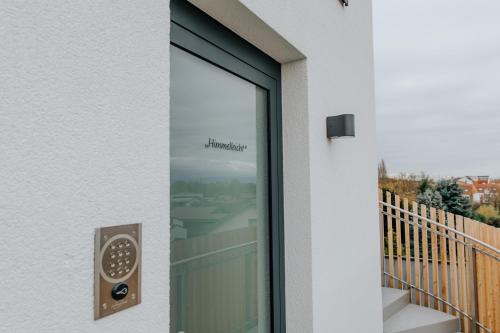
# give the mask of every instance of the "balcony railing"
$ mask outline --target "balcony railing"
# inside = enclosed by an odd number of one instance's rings
[[[410,204],[408,200],[379,191],[382,285],[396,288],[411,289],[411,303],[436,309],[460,317],[463,333],[489,332],[500,333],[500,241],[500,230],[486,224],[413,202]]]

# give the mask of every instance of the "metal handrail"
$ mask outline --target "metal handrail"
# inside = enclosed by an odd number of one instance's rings
[[[417,291],[424,293],[429,296],[441,302],[446,304],[453,309],[469,319],[470,321],[474,320],[471,315],[468,314],[462,310],[454,306],[449,302],[429,292],[425,291],[425,290],[403,280],[397,277],[396,276],[384,271],[384,274],[397,281],[400,282]],[[485,330],[490,333],[494,333],[492,330],[482,324],[478,321],[476,321],[477,325],[481,327],[484,331]]]
[[[429,231],[438,235],[439,236],[443,237],[461,244],[467,247],[471,247],[472,245],[471,244],[454,237],[452,237],[437,230],[428,229],[428,231]],[[415,222],[411,221],[407,221],[403,218],[394,216],[394,215],[384,211],[382,214],[389,217],[394,217],[400,221],[407,222],[412,225],[416,226],[420,229],[423,229],[423,226]],[[475,246],[476,251],[489,257],[497,261],[500,261],[500,257],[498,257],[493,254],[484,251],[476,247]],[[451,229],[450,232],[456,233],[459,231],[451,231],[455,229]],[[443,225],[439,224],[438,223],[439,227],[443,227]]]
[[[499,262],[500,260],[500,250],[493,246],[462,232],[433,220],[397,206],[382,201],[378,201],[381,205],[381,214],[391,218],[395,218],[397,222],[404,222],[419,228],[424,229],[424,224],[418,222],[418,218],[439,228],[440,229],[427,228],[426,232],[429,232],[456,242],[463,245],[468,249],[470,258],[469,271],[470,280],[469,281],[471,310],[470,315],[458,308],[442,298],[403,280],[385,271],[385,263],[381,263],[384,267],[382,277],[386,275],[395,280],[411,288],[430,296],[440,302],[446,304],[469,320],[472,324],[474,333],[481,329],[490,333],[495,333],[479,321],[478,315],[477,292],[476,286],[477,282],[476,259],[477,252],[483,254]],[[395,210],[394,214],[383,209],[384,206]],[[454,237],[448,234],[438,231],[444,229],[454,234]],[[490,253],[478,247],[480,246],[494,253]],[[458,239],[457,235],[463,237],[464,240]],[[407,217],[413,216],[412,221]],[[406,214],[403,218],[400,213]]]
[[[409,287],[419,291],[426,294],[439,301],[446,304],[450,307],[463,315],[472,321],[472,317],[470,315],[456,307],[449,302],[443,299],[442,298],[431,293],[426,291],[425,290],[405,281],[400,278],[396,277],[396,276],[384,271],[384,274],[397,281],[408,286]]]
[[[229,247],[220,249],[213,251],[194,256],[184,259],[179,260],[170,264],[171,267],[197,260],[211,256],[219,254],[233,250],[245,247],[252,245],[257,244],[257,241],[250,241],[252,242],[248,242]]]
[[[421,219],[438,227],[443,228],[449,231],[459,235],[476,243],[494,252],[498,255],[500,255],[500,250],[490,245],[467,234],[439,223],[428,218],[396,206],[382,201],[378,202],[383,205],[399,211],[414,217]]]

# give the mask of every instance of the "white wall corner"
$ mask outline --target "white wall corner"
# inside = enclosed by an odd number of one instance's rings
[[[283,137],[283,160],[285,243],[286,301],[287,332],[292,333],[313,332],[313,300],[312,277],[312,251],[310,166],[308,97],[307,76],[307,62],[305,59],[287,63],[282,66]]]

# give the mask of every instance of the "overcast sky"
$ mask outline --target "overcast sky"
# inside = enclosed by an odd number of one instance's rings
[[[425,172],[434,176],[490,175],[500,177],[500,0],[437,0],[433,1],[411,0],[374,0],[374,23],[377,111],[377,128],[379,157],[385,159],[389,173],[412,172]]]

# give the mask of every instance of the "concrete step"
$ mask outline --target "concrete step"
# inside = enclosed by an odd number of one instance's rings
[[[409,291],[391,288],[387,288],[383,287],[382,289],[383,311],[383,320],[386,320],[396,313],[401,310],[410,303],[410,295]]]
[[[399,311],[384,321],[384,333],[454,333],[459,331],[459,318],[431,309],[411,304],[409,304]]]

